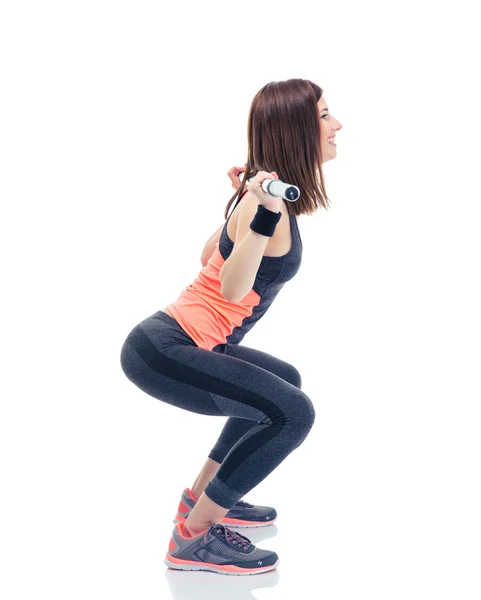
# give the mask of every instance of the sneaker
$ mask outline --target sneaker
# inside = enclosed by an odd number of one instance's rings
[[[185,537],[183,532],[184,522],[180,522],[175,525],[164,562],[170,568],[180,570],[203,570],[228,575],[250,575],[273,570],[279,565],[279,557],[275,552],[258,548],[252,544],[248,538],[233,531],[220,523],[215,523],[211,520],[212,525],[205,531],[192,538]]]
[[[266,506],[253,505],[243,501],[239,500],[225,515],[220,522],[232,529],[237,528],[246,527],[244,528],[266,526],[274,523],[277,518],[277,513],[274,508]],[[193,495],[189,488],[185,488],[182,494],[179,504],[177,513],[173,520],[174,523],[185,522],[185,521],[198,500]]]

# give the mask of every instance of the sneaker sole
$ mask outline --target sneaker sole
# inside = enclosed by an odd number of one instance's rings
[[[221,523],[226,525],[233,529],[238,528],[251,528],[264,527],[273,524],[278,518],[268,521],[255,522],[253,521],[242,521],[224,517],[220,522]],[[179,522],[185,522],[186,518],[181,518],[176,517],[172,520],[175,525]]]
[[[243,569],[242,567],[227,565],[219,565],[197,561],[189,561],[175,558],[168,554],[164,560],[164,564],[173,569],[188,571],[209,571],[225,575],[232,575],[236,576],[251,575],[267,572],[276,569],[280,562],[280,558],[273,565],[269,565],[265,567],[261,567],[254,569]]]

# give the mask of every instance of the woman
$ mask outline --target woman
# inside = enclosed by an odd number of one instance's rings
[[[313,403],[301,389],[301,375],[295,367],[264,352],[239,345],[244,336],[263,315],[285,283],[293,278],[301,265],[302,245],[297,223],[299,214],[313,214],[319,207],[328,208],[321,164],[336,157],[335,134],[342,126],[329,112],[320,87],[308,80],[292,79],[267,84],[253,98],[248,117],[248,154],[242,182],[234,185],[237,189],[225,208],[225,222],[207,242],[201,257],[203,267],[198,276],[175,301],[138,324],[128,335],[121,349],[121,366],[126,376],[143,391],[162,401],[199,414],[229,417],[203,468],[191,488],[186,488],[182,494],[168,551],[164,562],[171,568],[186,570],[208,570],[225,574],[251,574],[275,569],[279,561],[276,553],[256,548],[248,538],[232,531],[233,527],[262,526],[274,522],[277,513],[273,507],[255,506],[240,499],[273,471],[307,437],[315,418]],[[300,197],[294,203],[266,194],[260,185],[265,178],[277,178],[300,188]],[[233,167],[229,173],[233,182],[242,169]],[[228,219],[228,209],[237,197],[237,202]]]

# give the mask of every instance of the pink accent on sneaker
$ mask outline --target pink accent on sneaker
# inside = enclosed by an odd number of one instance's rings
[[[189,488],[185,488],[185,490],[193,501],[196,502],[198,501],[198,499],[194,497],[193,493],[192,492]]]
[[[269,523],[267,522],[271,522],[267,520],[263,521],[254,521],[238,519],[227,517],[226,516],[222,518],[221,523],[224,524],[236,524],[241,525],[246,524],[255,525],[260,524],[258,525]]]
[[[167,553],[166,558],[170,561],[177,564],[191,565],[195,566],[204,565],[209,566],[220,571],[235,572],[261,572],[265,570],[271,570],[272,566],[266,567],[252,568],[248,569],[240,567],[230,565],[214,564],[206,562],[200,561],[193,561],[178,559],[174,557]]]

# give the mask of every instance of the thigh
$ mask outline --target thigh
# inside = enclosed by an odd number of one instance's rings
[[[296,368],[287,362],[262,351],[248,347],[236,344],[225,344],[225,351],[226,354],[237,358],[262,368],[274,374],[300,389],[302,382],[300,373]]]
[[[158,319],[147,319],[131,331],[124,343],[121,354],[121,364],[125,374],[135,385],[153,397],[184,409],[201,414],[239,417],[267,424],[296,420],[297,411],[293,416],[293,400],[310,405],[310,401],[300,389],[282,377],[287,373],[287,364],[264,353],[246,349],[232,348],[232,354],[215,353],[184,342],[170,339],[170,330]],[[269,364],[277,373],[249,361],[245,358],[261,361],[264,365]]]

